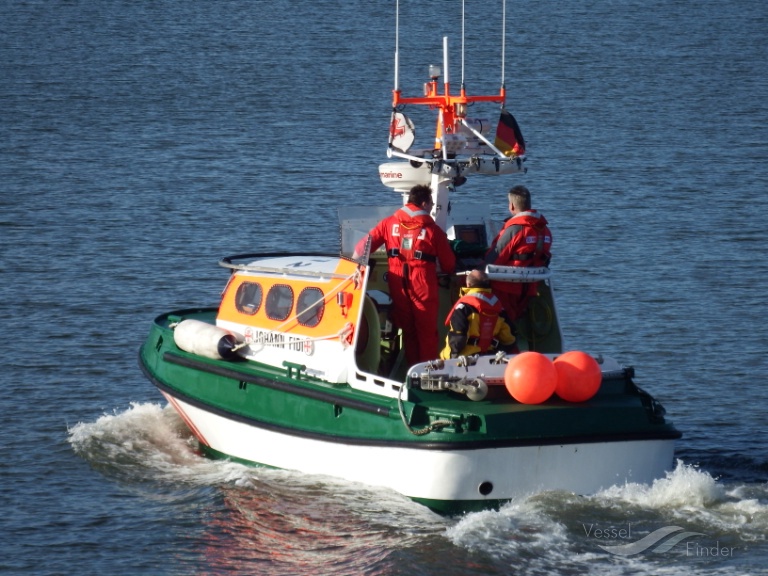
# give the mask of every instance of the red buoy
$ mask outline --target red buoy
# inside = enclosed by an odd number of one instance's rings
[[[539,404],[550,398],[557,386],[557,373],[552,361],[541,353],[527,351],[515,356],[510,359],[506,368],[504,377],[506,387],[512,397],[519,402],[525,404]]]
[[[570,351],[557,357],[553,362],[557,375],[557,382],[555,392],[562,399],[571,402],[583,402],[593,397],[600,388],[602,377],[602,371],[596,360],[590,355],[580,351]]]

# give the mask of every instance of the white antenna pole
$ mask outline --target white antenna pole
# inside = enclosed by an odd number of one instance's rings
[[[396,91],[399,90],[399,0],[397,0],[396,5],[396,27],[394,68],[395,66],[394,75],[394,88]]]
[[[502,52],[501,56],[502,60],[501,65],[501,86],[504,87],[505,83],[505,52],[506,30],[506,0],[503,0],[502,19]]]
[[[444,82],[446,84],[448,84],[450,80],[449,81],[448,54],[448,37],[444,35],[443,42],[443,60]]]
[[[445,91],[446,95],[448,91],[448,85],[450,81],[449,70],[448,47],[448,36],[443,36],[443,68]],[[447,148],[444,144],[445,136],[446,133],[443,114],[441,109],[439,117],[440,117],[441,131],[441,137],[443,140],[443,144],[441,147],[443,159],[447,159]]]
[[[465,83],[465,0],[462,0],[462,22],[461,45],[461,86],[463,87]]]

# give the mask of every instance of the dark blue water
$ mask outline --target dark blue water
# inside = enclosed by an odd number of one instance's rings
[[[622,485],[588,498],[559,493],[532,495],[498,511],[443,519],[393,493],[333,481],[204,460],[196,455],[189,434],[137,368],[136,352],[154,316],[171,308],[214,304],[227,274],[214,263],[224,255],[258,250],[337,249],[337,206],[398,203],[377,179],[377,164],[385,160],[394,46],[394,4],[359,0],[299,2],[125,2],[5,0],[0,37],[0,313],[3,319],[0,469],[0,571],[12,574],[584,574],[758,574],[768,562],[768,438],[766,434],[768,317],[766,308],[768,187],[768,5],[763,0],[578,2],[509,2],[506,56],[507,101],[528,140],[529,172],[523,179],[553,226],[557,300],[569,348],[608,354],[636,367],[639,383],[662,401],[682,432],[676,470],[653,486]],[[451,36],[453,80],[459,82],[460,2],[409,3],[401,7],[401,85],[418,95],[429,63],[440,63],[441,36]],[[467,1],[467,89],[495,92],[500,79],[500,2]],[[619,558],[599,548],[627,540],[601,540],[593,529],[631,529],[634,539],[671,524],[702,534],[667,551]],[[501,218],[508,181],[475,178],[453,200],[488,203]],[[428,138],[432,123],[416,116],[419,137]]]

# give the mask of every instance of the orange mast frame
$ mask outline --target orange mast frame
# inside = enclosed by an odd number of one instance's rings
[[[438,93],[438,78],[432,78],[425,86],[425,95],[421,97],[403,97],[399,88],[393,89],[393,108],[403,105],[411,104],[418,105],[425,105],[433,109],[439,109],[436,128],[435,145],[436,149],[440,148],[444,129],[446,133],[455,133],[458,129],[458,125],[466,116],[467,105],[476,102],[492,102],[504,105],[506,97],[506,88],[502,85],[497,95],[477,96],[468,96],[463,85],[458,95],[450,95],[450,82],[443,83],[444,90],[443,94]]]

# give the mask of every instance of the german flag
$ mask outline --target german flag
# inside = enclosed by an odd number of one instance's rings
[[[499,122],[497,127],[494,145],[507,156],[513,157],[517,156],[521,156],[525,154],[525,142],[521,131],[514,117],[506,108],[502,108]]]

